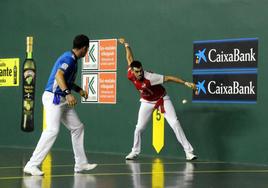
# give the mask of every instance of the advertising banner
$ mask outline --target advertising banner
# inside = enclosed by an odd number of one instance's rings
[[[109,71],[116,71],[117,67],[117,40],[115,39],[107,39],[103,40],[91,40],[89,44],[89,50],[85,57],[82,60],[82,68],[84,71],[88,70]]]
[[[88,93],[88,98],[86,101],[83,97],[82,99],[82,103],[106,103],[115,104],[116,102],[116,72],[98,72],[92,73],[94,72],[89,72],[87,73],[82,73],[82,83],[83,89],[87,91]]]
[[[20,78],[19,71],[19,58],[7,58],[5,59],[0,59],[0,87],[13,86],[19,86],[19,76]]]
[[[193,69],[207,69],[238,68],[257,68],[258,58],[258,38],[245,38],[243,39],[233,39],[219,40],[197,41],[194,42]]]
[[[198,90],[197,93],[193,93],[193,98],[192,102],[201,102],[222,103],[256,103],[257,97],[257,74],[252,73],[250,74],[243,74],[237,73],[239,74],[220,73],[216,75],[212,73],[212,74],[193,75],[193,80],[197,85]]]
[[[87,100],[82,98],[82,103],[93,103],[112,104],[116,104],[116,79],[117,72],[116,74],[117,66],[117,39],[104,39],[100,40],[90,40],[89,45],[89,50],[85,57],[82,60],[82,88],[89,92],[89,96]]]
[[[253,104],[257,102],[257,85],[258,63],[258,38],[242,38],[240,39],[210,40],[206,41],[197,41],[193,42],[193,72],[192,70],[194,84],[196,83],[198,91],[193,94],[192,101],[198,103],[249,103]]]

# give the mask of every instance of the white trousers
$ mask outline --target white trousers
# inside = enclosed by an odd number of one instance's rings
[[[168,96],[164,96],[164,105],[165,111],[164,116],[167,121],[174,132],[178,141],[182,146],[185,152],[193,152],[193,149],[191,145],[188,141],[186,137],[178,119],[176,115],[176,113],[171,101]],[[141,151],[141,140],[142,134],[145,129],[150,117],[151,117],[152,113],[154,109],[155,103],[146,102],[142,100],[141,99],[141,104],[138,115],[138,120],[134,134],[134,141],[132,149],[132,152],[139,154]]]
[[[75,161],[76,165],[88,163],[84,148],[84,126],[81,122],[75,111],[72,107],[69,107],[65,99],[66,98],[61,97],[61,102],[57,105],[53,104],[54,94],[49,92],[45,91],[42,97],[42,101],[46,112],[46,119],[47,127],[43,131],[38,143],[27,165],[32,166],[39,166],[45,158],[48,153],[52,147],[56,139],[60,129],[61,121],[71,133],[72,145],[74,153]]]

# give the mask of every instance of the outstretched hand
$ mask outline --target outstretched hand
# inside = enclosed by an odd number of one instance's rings
[[[119,38],[118,41],[119,43],[124,44],[126,43],[126,40],[123,38]]]
[[[194,83],[188,82],[183,83],[188,87],[194,90],[197,90],[196,84]]]

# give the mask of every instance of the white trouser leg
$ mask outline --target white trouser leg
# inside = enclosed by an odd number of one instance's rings
[[[186,137],[178,119],[176,115],[175,109],[174,108],[170,99],[166,99],[165,101],[164,99],[164,105],[165,111],[166,111],[164,115],[169,124],[173,130],[179,143],[181,144],[184,149],[185,152],[192,152],[193,150],[192,146],[191,145],[188,141]]]
[[[77,115],[76,111],[72,108],[68,106],[65,109],[65,110],[62,115],[62,119],[61,119],[65,126],[69,129],[71,134],[72,144],[73,149],[75,158],[75,162],[78,166],[80,164],[84,164],[88,163],[84,148],[84,126]]]
[[[138,120],[134,134],[134,141],[132,149],[132,152],[134,152],[137,154],[139,154],[141,151],[141,138],[142,134],[146,127],[146,125],[148,121],[151,116],[154,106],[154,104],[143,102],[141,102],[141,104],[138,115]]]
[[[51,94],[47,92],[46,91],[43,95],[42,99],[44,107],[46,111],[46,120],[47,126],[45,130],[43,130],[42,134],[29,162],[28,161],[27,165],[32,166],[39,166],[45,158],[49,151],[53,145],[57,137],[59,131],[60,125],[60,119],[62,112],[63,105],[55,105],[52,103],[53,99],[53,94]]]

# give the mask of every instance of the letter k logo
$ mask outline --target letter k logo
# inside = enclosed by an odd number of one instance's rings
[[[198,53],[195,53],[196,59],[196,64],[200,64],[202,59],[204,62],[208,62],[207,61],[205,54],[206,48],[205,48],[201,51],[202,50],[198,50]]]
[[[206,94],[206,90],[204,86],[205,82],[205,80],[201,81],[203,82],[199,82],[198,80],[198,84],[196,86],[198,90],[197,96],[198,94],[199,96],[201,90],[204,94]]]

